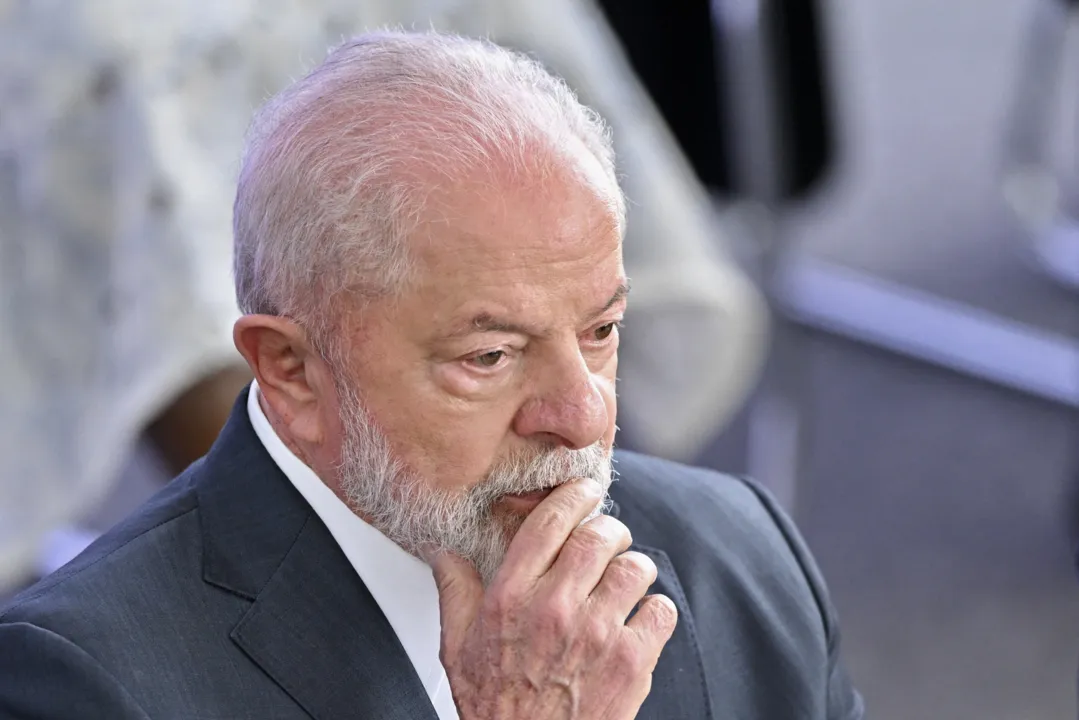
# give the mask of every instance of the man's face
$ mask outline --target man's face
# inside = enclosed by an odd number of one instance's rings
[[[335,429],[340,489],[370,521],[403,545],[432,542],[463,553],[491,555],[477,564],[494,564],[521,522],[552,486],[586,475],[606,486],[610,481],[610,451],[615,433],[618,322],[624,313],[626,288],[617,218],[611,207],[612,189],[594,159],[582,156],[576,164],[540,179],[482,178],[437,192],[410,247],[418,264],[415,280],[400,296],[368,306],[345,340],[350,362],[337,381],[340,415]],[[498,537],[476,538],[449,537],[463,532]],[[489,541],[498,547],[477,550],[476,544]],[[412,519],[388,516],[405,510]]]

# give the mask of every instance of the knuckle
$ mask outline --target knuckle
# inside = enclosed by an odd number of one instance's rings
[[[627,592],[637,587],[641,584],[639,577],[639,571],[631,564],[617,559],[609,565],[605,575],[605,583],[614,590],[618,592]]]
[[[588,564],[598,557],[612,552],[611,548],[615,541],[612,537],[611,529],[606,523],[593,520],[578,527],[574,530],[564,544],[560,556],[561,562],[574,566],[582,566]]]
[[[515,612],[520,604],[520,592],[511,584],[501,580],[496,580],[488,589],[484,599],[487,612],[498,617],[507,616]]]
[[[613,650],[612,654],[611,661],[620,671],[631,675],[635,675],[643,671],[646,667],[644,655],[638,647],[633,643],[624,641],[617,644]]]
[[[627,547],[631,542],[630,531],[622,522],[608,515],[600,515],[576,528],[571,536],[576,542],[580,542],[597,549],[617,545],[624,542]]]
[[[598,483],[592,480],[582,479],[571,484],[571,497],[574,501],[574,505],[581,504],[594,504],[599,502],[604,496]]]
[[[632,536],[628,527],[622,522],[613,516],[602,514],[586,523],[584,527],[593,526],[601,530],[608,543],[612,545],[622,545],[626,547],[632,544]]]
[[[653,559],[643,553],[635,552],[625,553],[637,569],[641,578],[653,582],[658,575],[658,569]]]
[[[556,637],[564,637],[570,634],[575,620],[576,610],[568,600],[560,597],[556,597],[551,599],[539,613],[537,619],[541,632]]]
[[[585,641],[592,649],[600,649],[606,647],[610,640],[614,629],[611,624],[602,618],[597,616],[593,616],[588,620],[585,633]]]
[[[556,503],[542,509],[542,514],[537,517],[537,529],[540,534],[545,535],[553,535],[561,530],[567,523],[570,510],[565,503]]]
[[[612,578],[614,582],[622,586],[629,586],[650,585],[656,578],[658,571],[654,562],[648,556],[635,552],[625,552],[612,562]]]
[[[576,528],[567,544],[572,545],[574,550],[588,556],[593,555],[603,550],[609,543],[608,537],[602,526],[591,522]]]

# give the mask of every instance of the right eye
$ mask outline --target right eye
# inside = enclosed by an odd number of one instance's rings
[[[482,367],[489,368],[496,367],[507,354],[501,350],[495,350],[476,356],[472,359],[474,363]]]

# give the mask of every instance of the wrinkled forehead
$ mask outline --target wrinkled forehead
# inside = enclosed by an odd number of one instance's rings
[[[622,252],[623,221],[618,211],[617,188],[597,169],[592,173],[580,166],[559,166],[542,173],[482,173],[435,192],[425,210],[421,231],[415,238],[412,255],[429,271],[439,272],[465,262],[488,268],[492,271],[537,269],[552,263],[569,263],[598,255]]]
[[[418,257],[433,262],[443,249],[453,252],[474,250],[518,256],[528,252],[570,253],[586,251],[590,241],[621,242],[624,226],[620,187],[584,147],[557,151],[539,150],[543,157],[535,158],[526,166],[509,161],[500,161],[468,172],[450,182],[434,182],[424,207],[414,249]]]
[[[416,266],[411,285],[417,304],[412,310],[427,315],[433,324],[459,322],[459,316],[488,314],[531,320],[535,325],[576,321],[604,303],[625,281],[622,259],[622,225],[616,188],[597,164],[592,169],[585,165],[553,165],[544,172],[523,173],[505,169],[491,173],[477,173],[456,184],[440,187],[428,201],[419,229],[410,240],[410,253]]]

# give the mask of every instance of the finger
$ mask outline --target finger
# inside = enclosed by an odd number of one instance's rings
[[[678,612],[673,602],[665,596],[657,594],[647,596],[642,600],[638,611],[625,626],[648,661],[647,668],[650,672],[654,667],[664,646],[673,634],[677,624]]]
[[[451,656],[456,653],[479,610],[483,600],[484,588],[479,574],[469,562],[451,553],[438,551],[425,553],[425,559],[431,567],[439,597],[439,602],[442,642],[442,652]]]
[[[646,555],[633,551],[623,553],[610,561],[590,597],[590,605],[600,612],[619,619],[622,623],[637,606],[657,577],[658,570],[653,560]]]
[[[624,524],[612,516],[600,515],[574,529],[564,544],[546,577],[552,584],[572,597],[582,599],[588,597],[594,590],[614,558],[628,549],[632,542],[630,531]],[[642,596],[647,585],[638,596]]]
[[[635,682],[631,683],[627,688],[619,688],[619,692],[614,704],[616,708],[613,717],[620,717],[636,718],[643,704],[650,693],[653,681],[653,674],[649,672]]]
[[[511,542],[495,582],[512,584],[534,582],[549,570],[570,534],[601,502],[603,494],[598,483],[590,479],[581,479],[566,483],[558,487],[529,514]]]

